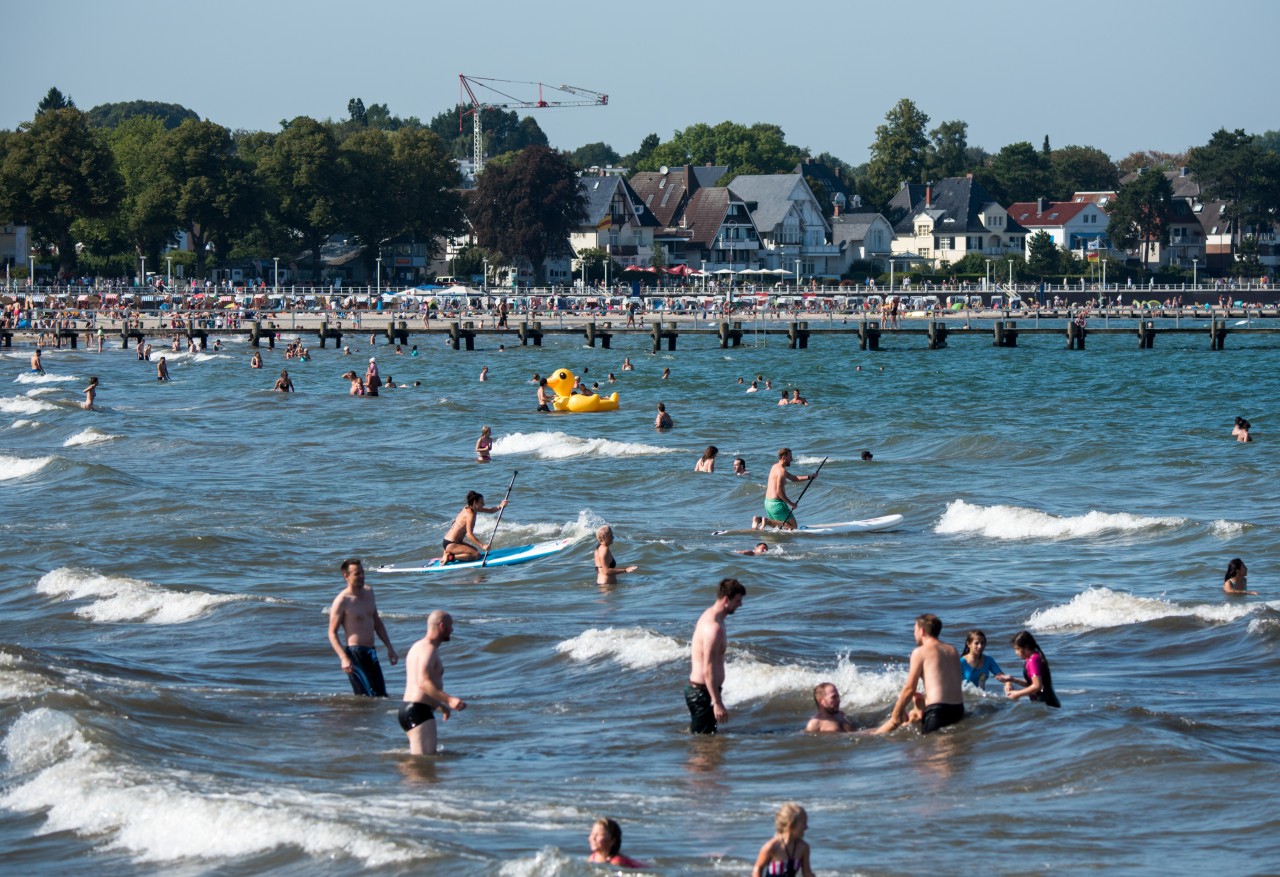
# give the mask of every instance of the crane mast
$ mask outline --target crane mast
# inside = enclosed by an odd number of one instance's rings
[[[525,82],[475,77],[459,74],[463,98],[460,102],[460,131],[465,115],[470,114],[473,118],[473,161],[474,173],[478,176],[483,169],[484,159],[483,135],[481,115],[483,109],[524,109],[581,106],[603,106],[608,104],[608,95],[580,87],[565,85],[544,87],[579,98],[575,100],[546,100],[543,96],[544,83],[538,82]],[[537,85],[537,99],[523,99],[502,89],[511,85],[522,86]],[[496,94],[499,99],[483,99],[476,94],[480,88]],[[502,88],[489,83],[501,83]],[[471,106],[465,109],[468,100]]]

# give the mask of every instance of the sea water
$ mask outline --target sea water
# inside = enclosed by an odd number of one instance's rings
[[[805,352],[749,335],[742,349],[718,350],[711,338],[681,337],[679,351],[649,355],[647,336],[615,335],[613,351],[550,335],[545,346],[453,352],[432,338],[415,358],[376,348],[382,376],[417,385],[351,398],[341,372],[364,369],[371,349],[315,350],[309,363],[264,350],[265,369],[252,370],[244,338],[218,353],[168,355],[172,383],[129,351],[48,351],[45,377],[26,375],[27,349],[0,357],[0,483],[7,576],[0,588],[0,852],[7,871],[37,874],[373,874],[588,875],[586,835],[599,814],[623,824],[626,852],[674,875],[747,874],[782,802],[805,805],[817,874],[1278,873],[1280,612],[1276,468],[1280,349],[1271,338],[1230,337],[1227,351],[1209,352],[1207,338],[1171,338],[1150,352],[1116,336],[1068,352],[1059,336],[1027,336],[1015,350],[968,338],[929,352],[920,338],[885,337],[882,352],[860,352],[849,338],[814,337]],[[442,647],[446,689],[469,705],[440,726],[441,756],[413,760],[394,718],[405,677],[382,656],[391,699],[355,699],[326,639],[327,607],[342,586],[339,561],[357,555],[370,567],[429,559],[470,489],[496,505],[518,469],[497,546],[576,536],[572,550],[530,565],[422,576],[368,576],[394,645],[404,654],[434,608],[454,613],[454,639]],[[882,721],[904,680],[916,614],[938,613],[949,643],[980,626],[1005,671],[1020,670],[1008,638],[1030,629],[1048,654],[1062,710],[967,689],[965,721],[927,739],[911,728],[883,737],[801,735],[816,683],[833,681],[860,726]],[[724,734],[691,738],[682,697],[692,626],[723,576],[738,576],[749,592],[729,626]],[[903,514],[896,531],[808,538],[767,536],[769,554],[744,558],[754,535],[708,535],[760,514],[765,478],[780,446],[794,449],[798,474],[826,464],[797,510],[803,524]],[[537,415],[531,376],[566,367],[622,398],[616,413]],[[614,527],[618,564],[640,567],[611,587],[595,585],[591,533],[604,522]],[[1258,598],[1225,598],[1221,575],[1231,557],[1244,557]],[[481,425],[493,427],[493,463],[473,462]],[[1255,424],[1253,444],[1234,443],[1228,432],[1238,413]],[[715,474],[694,474],[694,461],[712,443],[721,450]],[[97,411],[78,408],[89,375],[101,377]],[[288,368],[299,393],[269,392],[279,369]],[[779,407],[778,391],[796,386],[811,404]],[[676,421],[670,433],[651,428],[659,400]],[[748,461],[748,477],[730,474],[735,454]],[[758,374],[774,389],[743,392]]]

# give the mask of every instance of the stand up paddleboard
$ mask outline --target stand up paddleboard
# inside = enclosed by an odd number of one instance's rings
[[[768,533],[788,535],[833,535],[850,533],[883,531],[892,529],[899,525],[904,518],[900,513],[875,518],[835,523],[802,526],[794,530],[784,530],[770,527],[764,530],[750,528],[738,529],[725,529],[713,531],[711,535],[742,535]]]
[[[408,565],[385,565],[373,569],[377,573],[430,573],[505,566],[536,560],[553,555],[567,548],[575,542],[574,537],[557,540],[489,551],[486,562],[481,559],[441,564],[439,557],[420,564]]]

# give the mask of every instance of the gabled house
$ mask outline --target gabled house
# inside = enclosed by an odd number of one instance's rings
[[[1106,236],[1109,218],[1106,212],[1096,203],[1082,199],[1063,202],[1052,202],[1042,198],[1034,202],[1018,202],[1009,206],[1007,210],[1008,216],[1026,229],[1028,238],[1040,231],[1046,232],[1061,251],[1082,254],[1087,250],[1107,249],[1109,245]]]
[[[710,272],[728,270],[740,272],[744,270],[760,268],[760,237],[752,219],[748,205],[729,188],[713,187],[699,189],[689,201],[682,214],[677,220],[679,229],[684,235],[683,263]]]
[[[891,209],[900,208],[901,202],[923,189],[923,197],[916,201],[895,225],[895,254],[903,252],[940,269],[974,253],[997,258],[1010,254],[1024,255],[1027,231],[1010,216],[970,174],[964,177],[948,178],[933,184],[906,185],[890,203]]]
[[[698,256],[691,261],[685,250],[691,239],[690,229],[681,226],[681,221],[692,199],[704,188],[713,187],[728,171],[727,166],[699,166],[685,165],[674,170],[664,167],[655,172],[638,172],[630,179],[629,184],[641,201],[652,213],[659,225],[654,234],[654,246],[665,249],[667,264],[686,264],[693,269],[699,267]]]
[[[841,252],[839,273],[846,274],[855,262],[868,262],[879,272],[888,272],[894,237],[893,227],[882,214],[869,212],[839,213],[831,218],[832,242]]]
[[[626,180],[619,176],[586,176],[579,179],[579,187],[587,202],[586,220],[570,234],[570,245],[576,255],[587,249],[598,248],[607,251],[612,258],[623,266],[648,267],[653,258],[654,233],[661,225]]]
[[[759,234],[761,268],[786,270],[795,273],[799,278],[816,276],[836,278],[840,276],[840,248],[830,243],[830,230],[820,204],[801,173],[765,175],[742,175],[733,179],[729,186],[730,191],[747,205],[754,225]]]

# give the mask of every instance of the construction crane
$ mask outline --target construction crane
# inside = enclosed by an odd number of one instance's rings
[[[460,103],[459,127],[461,132],[465,115],[471,115],[474,121],[473,132],[473,156],[474,172],[477,176],[483,169],[484,155],[482,133],[481,110],[486,109],[522,109],[581,106],[603,106],[608,104],[608,95],[582,88],[567,85],[551,86],[538,82],[527,82],[475,77],[459,74],[462,96]],[[537,85],[537,100],[524,99],[501,89],[510,86],[530,86]],[[575,98],[567,100],[545,100],[543,94],[544,88],[554,92],[562,92]],[[491,100],[483,100],[475,93],[481,89],[492,93],[498,97]],[[501,88],[489,83],[501,83]],[[470,107],[464,109],[469,99]]]

